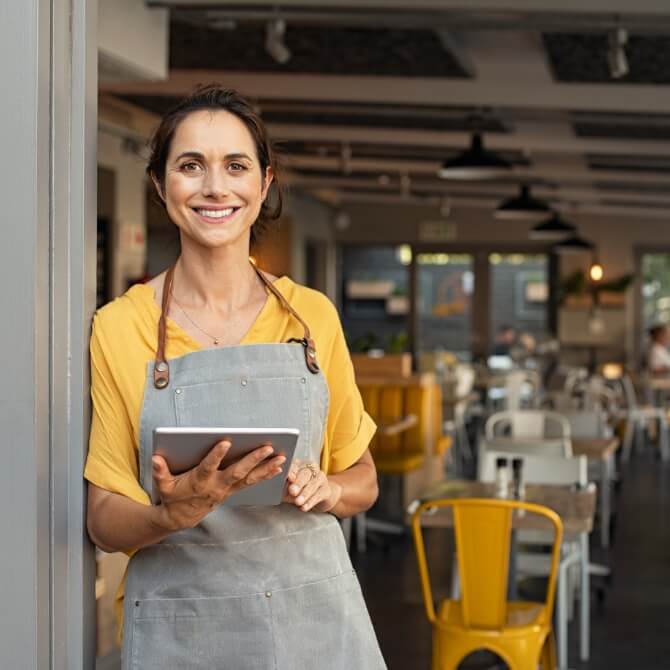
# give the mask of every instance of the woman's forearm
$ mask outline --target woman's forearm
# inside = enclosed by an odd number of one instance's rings
[[[341,495],[338,501],[330,511],[338,517],[343,518],[353,516],[370,508],[378,497],[377,473],[371,457],[367,453],[363,458],[346,470],[337,474],[328,475],[328,479],[341,487]]]
[[[126,552],[142,548],[157,543],[175,531],[162,525],[162,517],[160,507],[141,504],[122,495],[109,492],[89,484],[89,500],[87,522],[90,539],[101,549],[108,552]]]

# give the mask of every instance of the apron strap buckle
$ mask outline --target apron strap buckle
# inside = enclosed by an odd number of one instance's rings
[[[301,344],[304,348],[306,365],[309,371],[313,374],[318,374],[320,370],[316,356],[316,350],[314,342],[312,338],[302,337],[304,338],[292,338],[287,341],[292,344],[293,342]]]

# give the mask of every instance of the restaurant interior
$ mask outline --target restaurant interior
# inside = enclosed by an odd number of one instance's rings
[[[670,529],[661,507],[670,500],[669,365],[662,364],[670,315],[670,7],[668,0],[281,0],[98,0],[99,77],[97,299],[99,306],[166,268],[178,254],[178,239],[144,175],[148,139],[161,114],[199,84],[217,82],[238,90],[256,105],[280,153],[288,203],[280,225],[263,236],[252,252],[259,267],[324,292],[338,308],[364,405],[379,427],[370,447],[378,471],[381,497],[370,511],[341,523],[387,665],[392,670],[425,668],[643,670],[667,668],[670,663]],[[120,668],[114,633],[113,598],[128,559],[97,550],[97,669]]]

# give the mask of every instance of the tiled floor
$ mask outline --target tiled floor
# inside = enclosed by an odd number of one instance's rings
[[[670,465],[662,465],[649,450],[623,468],[616,506],[617,512],[613,547],[606,553],[594,545],[592,549],[592,561],[611,565],[613,569],[612,583],[606,587],[604,601],[600,603],[595,589],[592,598],[591,660],[586,664],[578,661],[577,621],[570,629],[570,667],[577,670],[667,670],[670,666]],[[366,554],[353,557],[389,670],[430,670],[431,632],[424,613],[412,544],[409,539],[395,539],[385,547],[372,546]],[[434,536],[428,540],[432,563],[437,568],[432,580],[447,586],[451,551],[449,543]],[[462,668],[504,668],[504,664],[486,655],[480,655],[463,663]],[[605,586],[595,577],[591,582]]]
[[[670,666],[670,466],[660,464],[649,450],[622,469],[622,479],[617,498],[617,511],[614,545],[608,553],[594,546],[592,560],[613,566],[613,581],[607,588],[604,602],[599,604],[597,594],[593,596],[591,660],[583,664],[578,661],[576,624],[570,630],[570,667],[576,670],[668,670]],[[365,555],[354,556],[354,563],[359,575],[382,649],[390,670],[429,670],[431,666],[431,631],[424,614],[412,543],[406,539],[394,539],[385,547],[372,544]],[[452,551],[451,542],[432,532],[428,546],[434,569],[433,580],[447,586]],[[505,666],[484,653],[468,660],[462,667],[481,670]],[[98,670],[119,670],[118,655],[98,662]]]

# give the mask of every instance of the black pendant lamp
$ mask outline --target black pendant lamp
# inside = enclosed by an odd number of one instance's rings
[[[554,213],[550,218],[532,227],[528,236],[534,240],[555,241],[559,241],[576,235],[576,226],[564,220],[558,213]]]
[[[481,133],[473,133],[470,147],[452,159],[445,160],[438,172],[438,176],[445,179],[464,180],[480,180],[497,178],[508,175],[512,165],[497,154],[484,148]]]
[[[551,214],[551,209],[546,202],[532,197],[530,191],[530,186],[526,184],[522,184],[518,195],[514,197],[504,200],[496,209],[494,215],[496,219],[505,220],[511,220],[534,221]]]
[[[594,245],[593,243],[576,235],[559,242],[552,247],[554,251],[560,254],[575,254],[587,252],[592,252]]]

